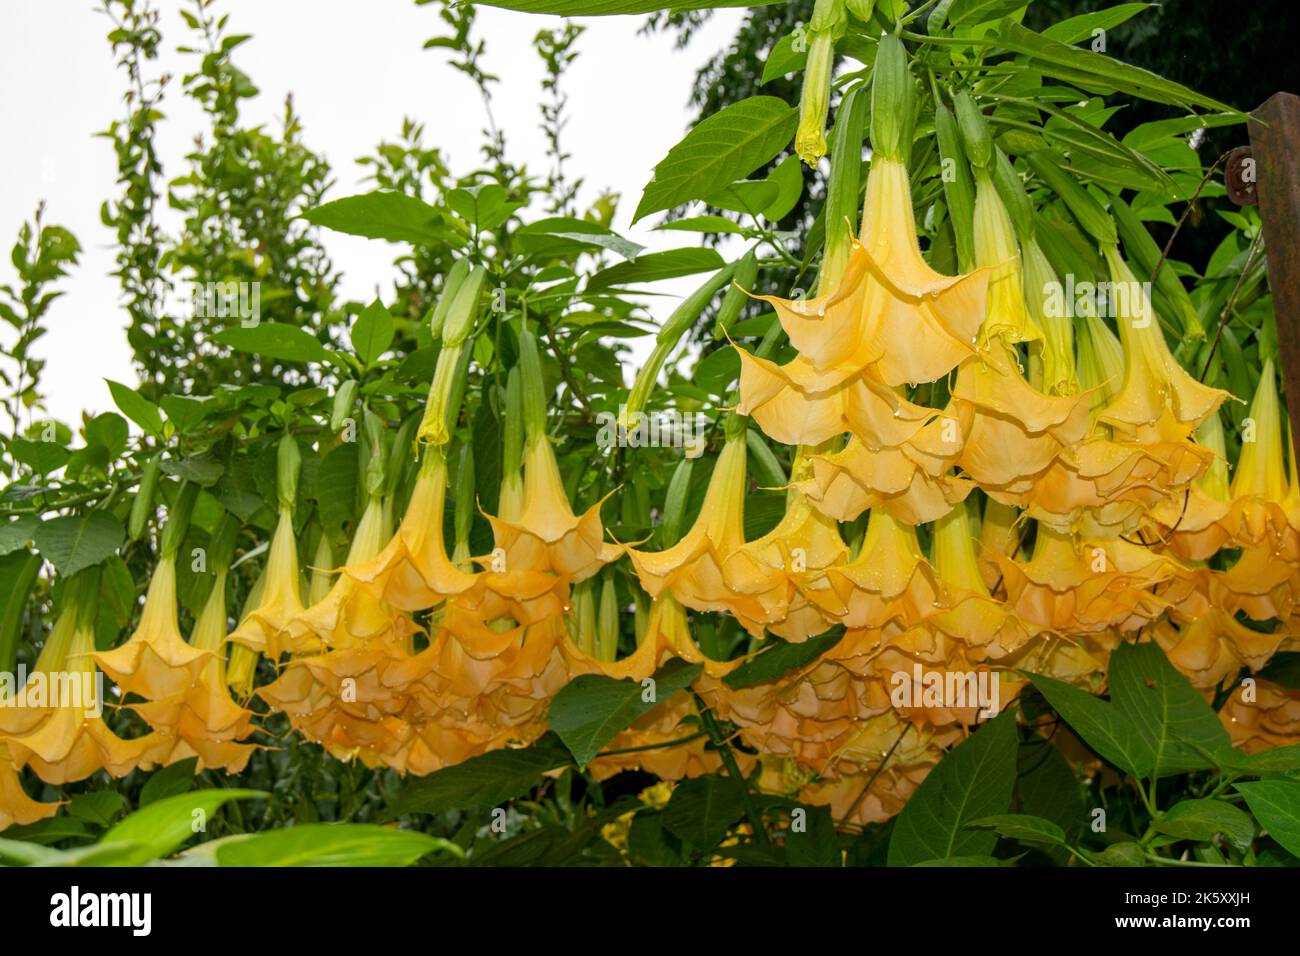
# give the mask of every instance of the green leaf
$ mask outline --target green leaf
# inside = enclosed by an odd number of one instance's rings
[[[355,321],[351,331],[351,341],[355,352],[363,364],[370,365],[382,355],[391,345],[395,332],[394,320],[380,300],[376,299],[362,311]]]
[[[1039,817],[1027,814],[1000,814],[979,819],[967,824],[967,828],[994,830],[1002,837],[1023,843],[1062,846],[1067,844],[1065,832],[1053,822]]]
[[[1204,842],[1211,842],[1217,834],[1222,834],[1236,849],[1244,851],[1251,845],[1255,834],[1254,825],[1249,815],[1239,808],[1219,800],[1209,799],[1189,799],[1176,804],[1151,824],[1157,832],[1182,839]]]
[[[1052,707],[1081,738],[1084,742],[1107,761],[1139,778],[1151,776],[1155,763],[1155,755],[1144,737],[1132,723],[1111,704],[1095,697],[1091,694],[1056,679],[1031,673],[1029,679]]]
[[[667,221],[655,227],[655,231],[693,231],[709,233],[719,233],[742,234],[743,230],[738,224],[721,216],[707,215],[705,216],[687,217],[679,220]]]
[[[652,13],[659,11],[681,11],[717,8],[761,6],[776,2],[776,0],[480,0],[485,5],[528,13],[551,14],[569,17]]]
[[[240,837],[223,842],[214,852],[217,865],[225,867],[352,866],[410,866],[422,857],[437,850],[443,850],[463,859],[464,851],[454,843],[422,833],[369,824],[331,823],[307,823]]]
[[[225,330],[214,337],[217,342],[240,351],[253,353],[281,361],[298,362],[323,362],[329,360],[329,354],[323,345],[313,336],[302,328],[274,322],[263,322],[251,327],[233,327]]]
[[[197,791],[161,799],[136,811],[104,834],[101,842],[131,844],[132,848],[116,865],[137,866],[170,855],[188,839],[207,825],[208,818],[225,803],[242,799],[265,799],[268,795],[260,791],[240,789],[220,789]]]
[[[30,515],[19,517],[0,526],[0,557],[26,547],[32,542],[34,533],[38,525],[38,519]]]
[[[967,823],[1008,811],[1014,786],[1017,748],[1016,709],[1013,705],[954,748],[932,769],[897,817],[889,847],[888,865],[905,866],[953,857],[989,855],[997,842],[995,833],[967,830]]]
[[[773,80],[804,68],[807,60],[806,43],[802,52],[795,49],[796,34],[792,33],[782,37],[774,44],[765,62],[759,85],[765,85]]]
[[[349,197],[330,202],[306,212],[303,217],[311,223],[344,233],[396,242],[404,241],[417,245],[437,245],[446,241],[447,231],[441,224],[441,216],[438,209],[416,198],[399,192],[378,191],[367,194]]]
[[[15,459],[30,468],[34,474],[45,476],[62,467],[68,462],[70,455],[68,450],[54,441],[33,441],[18,437],[9,439],[9,449]]]
[[[745,812],[743,786],[732,778],[718,775],[687,778],[675,787],[664,812],[664,826],[672,834],[700,850],[708,850],[723,840],[733,825],[741,819]]]
[[[68,577],[83,569],[97,564],[114,554],[124,538],[124,530],[119,520],[108,511],[94,510],[83,515],[62,517],[43,522],[34,533],[35,544],[43,556],[54,564],[62,576]]]
[[[635,214],[634,222],[653,212],[668,209],[693,199],[702,199],[759,168],[774,158],[788,144],[797,124],[797,111],[776,97],[756,96],[733,104],[703,120],[656,165],[654,176],[645,189]]]
[[[204,419],[211,399],[172,395],[163,395],[160,401],[163,410],[178,432],[184,433],[190,431]]]
[[[1266,780],[1255,782],[1234,784],[1235,788],[1243,795],[1253,815],[1270,837],[1293,855],[1300,856],[1300,781]]]
[[[682,842],[666,830],[663,812],[642,812],[633,817],[629,829],[627,839],[628,852],[640,863],[655,866],[681,866],[686,862]]]
[[[547,772],[569,765],[572,759],[568,751],[556,737],[548,734],[529,747],[495,750],[464,761],[407,784],[389,808],[390,818],[413,813],[438,813],[445,810],[477,806],[495,806],[524,794],[538,785]]]
[[[724,683],[735,689],[749,687],[773,681],[793,671],[812,664],[841,641],[845,633],[844,627],[836,626],[822,634],[797,643],[789,642],[770,636],[761,649],[724,677]]]
[[[171,764],[152,774],[141,790],[139,804],[142,808],[163,799],[188,793],[193,787],[198,759],[197,756]]]
[[[954,26],[967,26],[994,21],[1027,5],[1030,0],[953,0],[947,14],[947,22]]]
[[[1059,749],[1042,737],[1035,735],[1021,743],[1018,754],[1017,805],[1021,812],[1044,818],[1056,824],[1065,834],[1067,842],[1076,843],[1085,825],[1086,809],[1081,785],[1073,770]],[[1059,866],[1069,859],[1069,853],[1061,848],[1043,850]]]
[[[164,473],[190,481],[206,488],[216,483],[225,472],[225,465],[206,454],[192,456],[179,460],[168,460],[160,462],[159,468]]]
[[[1215,761],[1206,755],[1230,746],[1229,734],[1205,700],[1168,661],[1158,644],[1150,642],[1142,644],[1122,643],[1110,657],[1109,682],[1113,707],[1137,728],[1154,757],[1153,769],[1156,776],[1216,767]]]
[[[67,812],[74,817],[100,827],[107,827],[125,811],[126,807],[125,797],[113,790],[101,790],[82,793],[74,796],[68,805]]]
[[[842,865],[842,855],[839,842],[839,837],[829,806],[797,807],[805,812],[804,828],[800,831],[791,827],[785,834],[786,863],[791,866],[812,867],[838,867]]]
[[[1031,68],[1097,92],[1117,91],[1143,99],[1187,108],[1198,106],[1215,111],[1237,113],[1232,107],[1143,69],[1039,35],[1009,19],[1001,25],[997,42],[1000,47],[1028,56]]]
[[[549,727],[558,734],[581,767],[585,767],[619,733],[636,720],[689,685],[703,671],[700,664],[689,665],[677,658],[662,666],[652,677],[653,688],[632,680],[617,680],[601,675],[582,675],[569,682],[551,701],[548,714]]]
[[[520,227],[513,234],[515,241],[530,253],[560,256],[567,256],[592,248],[605,248],[627,260],[634,260],[645,248],[594,222],[570,217],[547,217]]]
[[[1101,865],[1111,867],[1138,867],[1147,865],[1146,854],[1141,845],[1132,841],[1126,841],[1109,846],[1099,854],[1095,854],[1094,859]]]
[[[163,424],[161,412],[156,405],[143,397],[137,391],[117,382],[105,379],[115,404],[125,415],[153,437],[161,437]]]
[[[88,446],[99,445],[105,447],[113,459],[125,450],[129,436],[129,430],[125,419],[113,412],[106,412],[95,417],[85,426],[85,439]]]
[[[777,222],[793,210],[803,192],[803,175],[802,166],[798,156],[791,154],[776,167],[766,180],[777,187],[777,197],[763,209],[763,216],[771,222]]]
[[[456,188],[447,193],[447,203],[453,212],[479,229],[494,229],[506,220],[513,212],[522,207],[525,203],[508,201],[506,189],[499,184],[491,183],[486,185]]]
[[[1135,15],[1158,5],[1151,3],[1125,3],[1094,12],[1074,16],[1052,25],[1042,31],[1042,36],[1065,44],[1072,44],[1093,36],[1093,31],[1099,29],[1105,31],[1120,25]]]
[[[727,264],[716,250],[703,247],[688,247],[644,255],[631,262],[618,263],[598,272],[588,280],[587,289],[591,291],[634,283],[651,282],[720,269]]]

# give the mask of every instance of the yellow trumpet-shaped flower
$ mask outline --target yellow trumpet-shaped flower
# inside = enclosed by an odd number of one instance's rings
[[[1188,441],[1199,425],[1219,408],[1228,393],[1201,384],[1182,368],[1170,353],[1144,286],[1138,282],[1115,246],[1103,249],[1115,292],[1112,300],[1117,313],[1116,319],[1125,357],[1125,368],[1123,381],[1113,399],[1099,414],[1099,420],[1113,428],[1118,439],[1130,439],[1144,444],[1179,443],[1195,449]],[[1181,483],[1188,483],[1207,467],[1211,456],[1201,453],[1198,469]]]
[[[225,570],[218,570],[213,586],[191,634],[190,647],[207,654],[196,683],[172,696],[130,705],[132,709],[164,736],[174,738],[177,744],[166,762],[175,762],[196,755],[199,759],[197,769],[215,768],[234,773],[242,771],[257,746],[236,742],[254,732],[253,713],[233,702],[226,684],[225,644],[226,632]]]
[[[1118,539],[1076,543],[1068,533],[1039,522],[1031,560],[1023,562],[1003,555],[995,555],[1006,593],[1006,604],[1020,619],[1036,627],[1066,635],[1095,634],[1114,628],[1122,632],[1132,632],[1161,616],[1170,603],[1154,594],[1155,589],[1180,573],[1176,562]]]
[[[1234,690],[1220,711],[1220,719],[1229,732],[1233,746],[1251,754],[1300,742],[1300,690],[1288,688],[1267,680],[1258,680],[1253,688],[1242,687]]]
[[[898,642],[919,648],[927,643],[925,631],[937,636],[933,644],[936,651],[949,645],[953,652],[966,654],[973,660],[1003,660],[1023,647],[1030,637],[1029,629],[1006,606],[992,598],[982,576],[975,550],[976,540],[966,505],[960,504],[933,525],[933,565],[943,593],[939,607],[917,628],[912,628],[912,638],[904,637]],[[939,634],[965,644],[965,651],[949,644]]]
[[[393,640],[399,642],[408,637],[413,627],[405,615],[396,612],[351,574],[344,572],[330,589],[325,598],[288,622],[286,630],[292,643],[300,654],[324,649],[363,646],[378,640]],[[363,567],[374,561],[390,535],[382,498],[374,495],[368,503],[355,530],[347,558],[346,568]]]
[[[0,832],[13,825],[27,825],[55,815],[62,804],[58,802],[45,803],[32,799],[23,789],[18,773],[10,761],[4,748],[0,745]]]
[[[274,660],[286,653],[310,653],[319,648],[317,638],[299,629],[296,636],[291,631],[291,624],[302,616],[303,610],[297,543],[293,527],[292,508],[282,506],[270,546],[261,596],[255,607],[249,612],[228,639]]]
[[[855,433],[841,451],[811,455],[812,475],[799,486],[821,513],[838,520],[851,521],[869,509],[884,509],[908,524],[923,524],[938,518],[967,496],[974,484],[949,472],[961,454],[975,412],[971,406],[959,402],[950,405],[942,414],[934,414],[902,443],[872,445]]]
[[[506,569],[517,568],[551,572],[577,583],[593,575],[604,565],[618,558],[623,549],[605,541],[600,512],[603,501],[592,505],[581,517],[574,514],[565,491],[553,449],[545,434],[530,435],[525,444],[523,506],[517,519],[490,518],[499,548],[503,549]]]
[[[127,642],[114,650],[95,654],[95,660],[108,676],[125,691],[155,701],[185,693],[197,685],[200,675],[213,656],[213,651],[197,649],[186,642],[179,631],[176,591],[175,555],[166,555],[160,559],[152,576],[138,626]]]
[[[879,629],[891,625],[900,630],[917,624],[932,612],[938,600],[939,588],[932,568],[921,550],[914,527],[899,521],[883,510],[873,510],[869,516],[865,535],[856,558],[844,565],[828,568],[827,577],[844,610],[840,621],[850,629]]]
[[[740,616],[740,623],[753,634],[761,635],[765,627],[786,640],[798,642],[828,629],[839,615],[827,613],[827,605],[836,612],[837,596],[827,578],[827,570],[845,563],[849,555],[835,521],[814,509],[798,487],[798,481],[812,471],[805,449],[800,449],[792,468],[792,486],[787,494],[786,513],[774,528],[762,537],[742,546],[724,559],[722,568],[725,581],[737,592],[766,595],[769,609],[764,619],[756,620]],[[774,589],[772,581],[782,582]]]
[[[1235,682],[1243,666],[1257,672],[1277,651],[1283,636],[1280,632],[1269,634],[1246,627],[1222,609],[1212,608],[1195,618],[1184,619],[1176,612],[1169,618],[1159,621],[1152,630],[1152,635],[1165,652],[1170,662],[1184,674],[1194,686],[1203,690],[1209,690]]]
[[[103,698],[98,694],[94,659],[93,609],[72,597],[55,623],[16,706],[0,707],[0,747],[4,747],[14,768],[30,767],[46,783],[62,784],[81,780],[100,770],[119,778],[137,768],[150,769],[171,750],[172,742],[155,733],[133,740],[121,740],[102,719]]]
[[[475,576],[455,566],[448,556],[444,539],[443,523],[447,481],[447,466],[441,450],[431,446],[425,452],[408,507],[396,534],[383,550],[371,560],[357,563],[349,562],[343,573],[361,583],[367,590],[387,604],[404,611],[417,611],[436,606],[448,598],[463,593],[475,584]]]
[[[746,493],[746,467],[747,447],[741,429],[728,438],[717,460],[698,516],[692,526],[677,543],[663,551],[649,552],[629,548],[628,552],[643,588],[654,598],[665,592],[687,607],[701,611],[718,611],[736,613],[752,620],[764,620],[780,585],[775,576],[765,580],[746,580],[747,591],[736,591],[724,577],[723,567],[728,558],[744,545],[744,500]]]
[[[809,803],[828,805],[835,819],[862,825],[884,822],[898,813],[936,763],[944,756],[945,748],[961,740],[960,728],[923,729],[909,724],[890,711],[856,724],[853,733],[840,747],[833,762],[830,776],[804,783],[797,791],[798,798]]]
[[[1034,322],[1026,305],[1018,245],[1010,218],[990,178],[982,173],[977,180],[974,231],[974,250],[977,264],[990,270],[986,318],[979,334],[980,356],[961,365],[952,395],[974,406],[974,416],[958,462],[964,471],[995,499],[1007,504],[1025,505],[1035,478],[1045,472],[1063,451],[1083,439],[1089,422],[1087,397],[1046,395],[1026,381],[1016,348],[1019,343],[1042,340],[1043,334]]]

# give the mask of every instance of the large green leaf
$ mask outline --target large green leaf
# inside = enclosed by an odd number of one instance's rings
[[[1090,747],[1109,762],[1137,777],[1149,777],[1155,765],[1154,753],[1144,737],[1133,724],[1111,704],[1057,679],[1030,673],[1030,680],[1052,707],[1083,740]]]
[[[1230,746],[1229,734],[1205,700],[1169,662],[1157,643],[1124,643],[1110,657],[1109,676],[1112,704],[1141,734],[1154,758],[1153,769],[1157,776],[1186,771],[1212,768],[1218,765],[1212,754]]]
[[[1087,819],[1082,787],[1072,768],[1059,749],[1046,739],[1035,735],[1020,744],[1018,752],[1018,777],[1016,787],[1017,804],[1020,811],[1051,821],[1064,831],[1067,842],[1076,844]],[[1066,862],[1070,855],[1062,847],[1043,849],[1058,865]]]
[[[66,578],[85,568],[94,566],[114,554],[124,537],[123,525],[113,514],[102,510],[94,510],[83,515],[54,518],[39,525],[34,533],[35,544],[43,556],[54,564],[62,576]]]
[[[734,103],[697,124],[655,168],[654,176],[644,191],[634,217],[634,222],[653,212],[668,209],[693,199],[701,199],[746,176],[776,157],[789,142],[797,124],[797,111],[777,97],[756,96]]]
[[[572,759],[566,747],[554,736],[548,734],[529,747],[491,751],[408,783],[388,809],[388,816],[395,817],[413,813],[436,813],[451,809],[475,806],[494,806],[522,795],[538,785],[545,773],[570,764]]]
[[[1097,92],[1117,91],[1143,99],[1188,108],[1195,106],[1222,112],[1236,112],[1232,107],[1148,71],[1091,51],[1072,46],[1036,33],[1009,19],[999,27],[998,46],[1028,56],[1031,68]]]
[[[778,0],[480,0],[481,4],[528,13],[551,14],[568,17],[647,14],[662,11],[684,11],[717,8],[763,6]]]
[[[148,433],[156,437],[162,435],[162,416],[158,407],[129,386],[111,380],[105,379],[114,402],[123,413]]]
[[[1256,782],[1235,784],[1236,789],[1242,793],[1254,817],[1274,840],[1293,855],[1300,857],[1300,781],[1286,780],[1266,780]]]
[[[993,832],[967,829],[970,822],[1008,812],[1015,780],[1017,744],[1016,709],[1013,705],[953,749],[933,768],[896,819],[887,859],[890,866],[907,866],[954,857],[984,856],[990,854],[998,839]]]
[[[617,680],[601,675],[582,675],[569,682],[552,700],[548,714],[549,726],[558,734],[581,767],[585,767],[619,733],[634,721],[690,684],[702,672],[702,664],[689,665],[677,658],[662,666],[653,676],[653,695],[642,683],[631,680]]]
[[[1138,13],[1158,5],[1153,3],[1125,3],[1104,9],[1071,17],[1044,29],[1041,36],[1066,44],[1073,44],[1086,38],[1092,38],[1094,30],[1109,30],[1125,22]]]
[[[718,775],[711,775],[684,780],[674,790],[665,811],[664,826],[671,833],[695,847],[704,850],[714,847],[724,838],[730,829],[744,814],[744,796],[741,784],[732,778]]]
[[[822,634],[797,643],[788,642],[772,636],[765,642],[765,646],[724,677],[724,683],[733,688],[745,688],[772,681],[792,671],[812,663],[843,639],[845,632],[842,627],[835,627]]]
[[[969,828],[979,830],[991,830],[1005,838],[1028,844],[1042,844],[1054,846],[1063,846],[1067,843],[1065,832],[1057,824],[1043,818],[1027,814],[999,814],[975,820],[968,824]]]
[[[136,866],[168,856],[195,834],[204,830],[211,815],[224,804],[235,800],[264,798],[268,795],[259,791],[240,789],[219,789],[197,791],[160,799],[128,816],[105,833],[101,841],[106,844],[115,843],[128,845],[131,849],[115,861],[115,865]]]
[[[422,833],[370,824],[314,823],[292,826],[223,841],[213,852],[217,864],[224,867],[351,866],[408,866],[429,853],[440,849],[462,858],[465,852],[453,842]]]
[[[1223,834],[1231,844],[1243,851],[1252,843],[1255,831],[1249,815],[1239,808],[1220,800],[1208,799],[1189,799],[1177,803],[1151,824],[1157,832],[1182,839],[1208,843],[1218,834]]]
[[[306,212],[303,217],[314,224],[349,234],[392,241],[404,241],[419,245],[441,244],[446,240],[447,232],[442,226],[439,210],[417,198],[398,192],[377,191],[333,201]]]
[[[656,281],[720,269],[727,264],[716,250],[703,247],[687,247],[639,256],[635,261],[622,262],[599,271],[589,279],[587,286],[589,291],[636,283]]]
[[[363,364],[369,365],[379,358],[391,345],[395,332],[395,324],[389,310],[377,299],[366,306],[354,322],[350,336],[354,351]]]
[[[281,361],[302,362],[321,362],[329,359],[329,354],[323,345],[313,336],[302,328],[274,322],[265,322],[249,327],[232,327],[221,332],[214,337],[217,342],[240,351],[253,353]]]

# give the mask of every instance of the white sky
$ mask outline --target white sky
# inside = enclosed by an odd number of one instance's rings
[[[94,0],[5,0],[0,22],[0,283],[14,280],[8,254],[20,223],[30,217],[39,199],[47,200],[46,222],[70,227],[84,246],[80,264],[62,286],[66,293],[52,308],[37,354],[47,359],[42,384],[50,414],[77,427],[82,409],[101,412],[114,408],[103,378],[134,383],[113,265],[113,234],[99,222],[99,204],[116,193],[112,143],[93,135],[121,114],[125,76],[117,70],[105,36],[111,25]],[[330,199],[362,192],[365,170],[353,162],[384,139],[396,140],[405,115],[426,123],[425,144],[441,147],[456,173],[473,169],[485,116],[471,80],[447,65],[446,51],[421,49],[426,38],[446,32],[435,5],[420,7],[408,0],[225,0],[215,10],[231,14],[228,32],[254,35],[234,56],[262,93],[242,108],[245,123],[277,123],[286,93],[293,92],[307,144],[330,160],[336,182]],[[642,17],[588,18],[579,45],[581,56],[565,77],[571,112],[564,139],[571,175],[586,178],[581,204],[608,187],[623,195],[614,228],[653,251],[692,243],[692,234],[649,231],[657,216],[629,230],[628,221],[654,165],[683,134],[692,120],[687,98],[696,69],[731,40],[744,10],[721,10],[684,51],[673,50],[673,35],[636,36]],[[488,47],[483,66],[502,79],[495,89],[494,114],[507,136],[508,155],[541,175],[547,170],[537,108],[543,67],[530,42],[538,29],[560,25],[561,20],[481,7],[476,28]],[[191,37],[179,15],[182,0],[159,0],[164,38],[159,68],[172,75],[159,142],[167,179],[184,173],[183,155],[204,125],[201,111],[182,95],[179,82],[193,59],[174,50]],[[325,247],[343,274],[343,298],[366,299],[390,288],[396,245],[323,231]],[[700,281],[689,277],[659,287],[683,294]],[[664,317],[675,301],[661,298],[652,310]]]

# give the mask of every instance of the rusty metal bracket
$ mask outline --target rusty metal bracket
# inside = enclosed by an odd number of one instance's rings
[[[1258,205],[1258,198],[1256,188],[1256,168],[1252,149],[1247,146],[1234,148],[1228,155],[1225,165],[1225,187],[1229,198],[1238,206]]]

